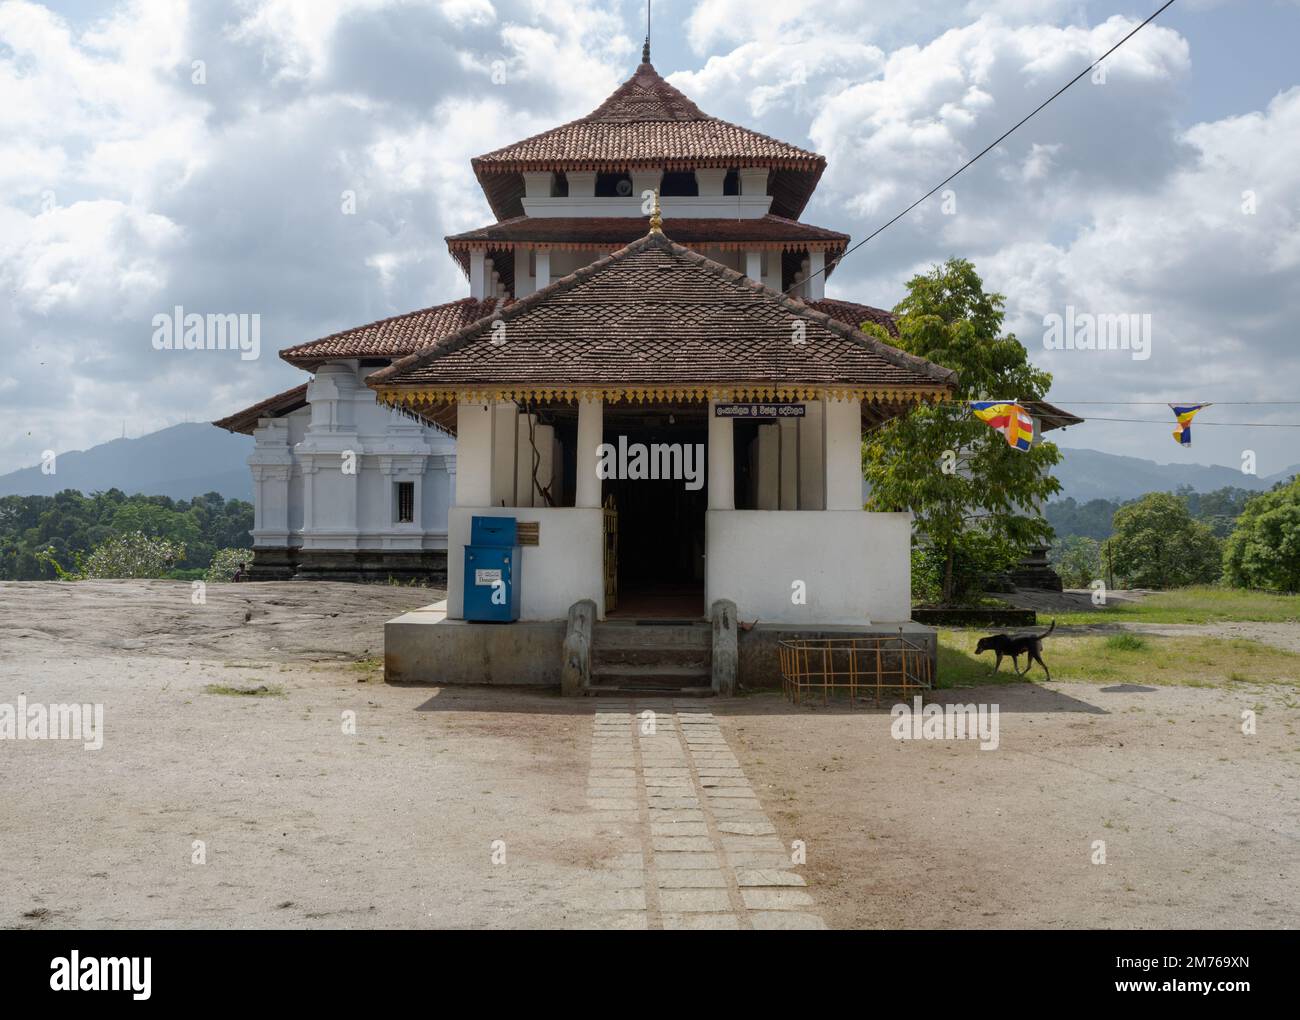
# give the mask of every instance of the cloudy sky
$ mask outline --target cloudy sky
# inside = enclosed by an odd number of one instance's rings
[[[470,157],[588,112],[635,69],[644,32],[644,4],[505,0],[269,0],[40,4],[4,1],[0,19],[0,472],[36,463],[44,449],[63,451],[228,413],[305,379],[273,354],[284,346],[468,293],[441,238],[493,220],[469,167]],[[946,210],[939,195],[850,257],[829,281],[829,295],[892,307],[911,274],[953,254],[972,258],[989,286],[1007,295],[1008,326],[1055,377],[1053,400],[1097,417],[1167,419],[1161,406],[1103,406],[1082,401],[1300,401],[1300,64],[1300,0],[1181,0],[1107,62],[1104,82],[1084,81],[955,182]],[[1159,5],[1157,0],[911,0],[907,2],[660,0],[654,5],[654,64],[706,111],[825,154],[830,166],[804,219],[863,237],[986,145]],[[1300,429],[1199,427],[1190,452],[1175,446],[1168,425],[1093,422],[1063,434],[1062,445],[1236,467],[1254,449],[1260,475],[1300,462]],[[157,352],[151,344],[152,316],[177,306],[200,312],[261,314],[263,355],[254,362],[223,352]],[[1045,351],[1044,315],[1076,313],[1151,315],[1151,357],[1136,361],[1128,351]],[[1216,406],[1201,421],[1300,422],[1300,405]],[[356,194],[356,213],[343,213],[344,192]]]

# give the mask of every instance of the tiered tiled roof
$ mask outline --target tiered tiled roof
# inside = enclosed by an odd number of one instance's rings
[[[942,395],[955,385],[953,372],[896,349],[797,300],[784,297],[653,232],[626,247],[504,308],[496,318],[505,329],[486,319],[467,327],[436,346],[405,358],[369,376],[370,384],[391,400],[445,400],[500,393],[558,397],[578,391],[600,393],[615,399],[640,389],[680,395],[723,391],[756,396],[818,392],[853,393],[878,406],[901,407],[912,400]]]
[[[823,299],[806,302],[812,307],[840,321],[860,327],[864,323],[869,321],[878,324],[893,336],[898,336],[898,330],[892,313],[886,310],[858,303],[835,299]]]
[[[519,246],[565,250],[612,249],[624,246],[647,233],[646,217],[538,217],[520,216],[472,231],[447,237],[448,247],[467,275],[469,271],[469,251],[486,246],[490,252],[508,252]],[[846,234],[773,215],[753,219],[677,218],[664,220],[664,231],[685,247],[694,249],[755,250],[787,252],[826,251],[828,263],[845,250],[850,239]],[[496,266],[509,290],[514,284],[512,260],[502,260]]]
[[[307,382],[211,423],[230,432],[251,435],[256,427],[259,419],[266,417],[280,417],[307,405]]]
[[[587,116],[475,158],[471,163],[498,218],[507,219],[521,213],[522,179],[517,176],[524,171],[581,171],[624,172],[637,169],[689,170],[699,168],[765,167],[773,171],[769,179],[774,211],[795,218],[801,212],[826,165],[825,157],[704,113],[681,92],[666,82],[647,61],[597,109]]]
[[[521,216],[446,238],[453,251],[488,245],[525,244],[542,247],[577,248],[608,244],[625,245],[646,234],[647,217],[537,217]],[[815,250],[834,250],[847,244],[849,235],[774,215],[754,219],[716,218],[665,218],[664,231],[685,247],[706,246],[735,249],[761,249],[767,246],[805,250],[811,245]]]
[[[299,367],[312,370],[328,360],[369,358],[399,358],[433,345],[467,325],[490,315],[505,303],[494,300],[464,299],[388,318],[339,332],[323,338],[281,350],[280,357]]]

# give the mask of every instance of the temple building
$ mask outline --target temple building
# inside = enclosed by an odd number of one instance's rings
[[[858,327],[871,320],[894,332],[891,315],[871,306],[826,298],[825,286],[849,237],[799,220],[827,164],[819,155],[708,115],[654,71],[647,46],[636,72],[591,114],[471,161],[497,222],[446,239],[469,284],[469,296],[288,348],[280,356],[312,373],[311,382],[216,423],[255,436],[255,577],[446,576],[447,602],[388,624],[386,657],[389,679],[555,683],[582,605],[595,623],[667,621],[663,641],[690,643],[705,621],[774,635],[842,629],[924,632],[910,621],[910,514],[864,512],[860,450],[863,431],[922,402],[948,398],[955,384],[953,372],[889,346]],[[464,620],[485,571],[466,572],[466,549],[484,517],[511,517],[520,553],[512,591],[518,623],[504,627]],[[728,688],[732,679],[687,657],[660,670],[696,687]],[[637,674],[638,655],[613,656],[605,684]],[[581,682],[598,688],[601,665],[595,652]]]

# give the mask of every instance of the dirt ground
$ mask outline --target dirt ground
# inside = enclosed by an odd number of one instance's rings
[[[99,702],[106,709],[104,749],[90,752],[68,741],[0,741],[6,795],[0,801],[0,927],[591,927],[616,924],[605,863],[629,844],[592,816],[584,792],[591,748],[591,705],[518,689],[386,687],[376,670],[385,619],[440,597],[440,593],[399,587],[293,583],[208,586],[206,605],[193,605],[189,584],[165,582],[0,583],[0,702]],[[1113,690],[1080,684],[1018,685],[940,692],[937,700],[994,702],[1000,705],[1000,749],[981,752],[972,742],[895,741],[885,712],[792,707],[775,694],[708,702],[785,843],[806,841],[808,891],[832,927],[912,927],[1291,927],[1300,922],[1300,742],[1295,688]],[[207,686],[269,690],[261,697],[208,694]],[[1257,712],[1258,733],[1241,734],[1241,710]],[[1092,864],[1094,840],[1106,841],[1106,864]],[[344,712],[356,712],[356,735],[343,733]],[[196,839],[204,843],[205,863],[194,863]]]
[[[288,583],[208,586],[206,606],[191,605],[189,585],[163,582],[90,582],[75,584],[0,584],[0,702],[102,702],[105,706],[103,750],[87,751],[68,741],[0,741],[6,792],[0,803],[0,927],[580,926],[597,923],[602,876],[590,867],[606,850],[584,806],[590,719],[582,707],[533,694],[389,687],[353,660],[380,654],[383,621],[442,594],[387,586]],[[283,697],[241,697],[204,693],[206,685],[283,687]],[[356,736],[342,733],[342,712],[356,712]],[[505,864],[491,861],[495,840],[504,840]],[[205,843],[206,863],[193,864],[195,839]]]
[[[1291,928],[1300,923],[1300,709],[1295,688],[1109,688],[1085,684],[1043,683],[942,691],[927,701],[999,704],[999,748],[985,752],[969,741],[892,740],[888,711],[792,707],[777,695],[756,696],[723,717],[723,730],[786,842],[803,839],[808,849],[807,880],[830,927]],[[1241,733],[1243,708],[1257,712],[1257,734]],[[1105,864],[1092,863],[1097,839],[1105,842]]]

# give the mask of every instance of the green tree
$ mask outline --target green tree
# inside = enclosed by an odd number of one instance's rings
[[[1257,588],[1288,592],[1300,592],[1300,475],[1266,493],[1257,494],[1247,502],[1224,546],[1223,565],[1225,580],[1233,586]]]
[[[184,555],[184,548],[168,540],[134,532],[115,536],[95,548],[82,564],[81,576],[87,578],[115,579],[132,578],[162,578]]]
[[[1220,571],[1220,543],[1207,525],[1192,518],[1184,499],[1170,493],[1152,492],[1120,508],[1114,515],[1114,535],[1105,543],[1110,567],[1128,586],[1163,589],[1216,581]]]
[[[1061,458],[1054,444],[1039,441],[1026,453],[1011,449],[1002,435],[971,415],[966,402],[979,399],[1042,399],[1052,378],[1029,363],[1026,349],[1012,334],[1002,335],[1004,296],[986,292],[972,262],[954,258],[908,281],[908,294],[894,310],[900,335],[892,339],[875,323],[864,323],[862,329],[899,348],[958,372],[956,400],[920,407],[873,430],[863,444],[864,473],[872,488],[868,506],[873,510],[914,511],[919,533],[941,563],[941,599],[949,604],[959,592],[961,549],[972,546],[1005,550],[1012,562],[1032,545],[1050,538],[1051,530],[1036,508],[1061,488],[1049,471]]]
[[[113,537],[139,532],[185,547],[184,558],[173,565],[175,569],[201,570],[207,567],[216,549],[246,546],[253,519],[253,506],[247,502],[225,499],[213,492],[187,502],[156,496],[126,496],[121,490],[112,489],[86,496],[74,490],[65,490],[53,496],[0,496],[0,580],[49,580],[78,571],[78,561]]]
[[[1051,556],[1052,562],[1064,585],[1069,588],[1086,588],[1095,580],[1103,578],[1101,552],[1101,544],[1095,539],[1081,535],[1073,535],[1054,546]]]
[[[1063,540],[1075,535],[1085,536],[1101,542],[1111,534],[1113,513],[1122,505],[1117,501],[1094,499],[1081,504],[1071,497],[1062,500],[1053,500],[1044,507],[1044,515],[1058,540]]]

